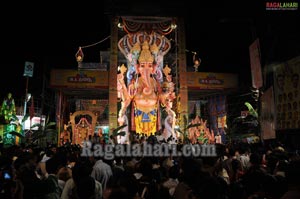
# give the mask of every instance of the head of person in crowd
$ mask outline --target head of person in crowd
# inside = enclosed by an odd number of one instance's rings
[[[82,157],[76,162],[72,170],[72,177],[76,186],[75,192],[77,192],[73,194],[76,195],[81,199],[88,198],[92,198],[93,194],[94,196],[95,188],[95,180],[90,176],[92,171],[92,164],[88,158]]]

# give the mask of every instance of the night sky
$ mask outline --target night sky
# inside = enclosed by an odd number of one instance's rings
[[[66,5],[54,1],[31,5],[8,5],[2,8],[6,12],[1,14],[1,49],[2,59],[0,63],[2,71],[2,76],[0,84],[0,94],[1,100],[9,92],[13,93],[15,99],[25,96],[25,84],[26,80],[23,74],[25,61],[35,62],[34,76],[30,78],[28,91],[38,96],[41,92],[42,81],[45,70],[52,68],[60,68],[77,69],[77,63],[75,59],[75,54],[79,47],[95,43],[110,35],[109,14],[122,15],[140,15],[173,16],[178,15],[185,18],[187,39],[186,50],[197,52],[202,61],[199,72],[227,72],[238,73],[246,86],[251,82],[249,54],[248,47],[257,35],[261,42],[262,65],[274,62],[287,60],[300,54],[299,27],[299,9],[295,11],[266,11],[265,0],[257,3],[238,1],[234,3],[213,1],[206,2],[174,1],[152,1],[146,5],[140,1],[126,1],[118,0],[110,1],[106,0],[92,3],[73,2]],[[96,46],[84,50],[86,62],[100,62],[99,52],[109,48],[110,41],[108,40]],[[191,63],[192,54],[187,52],[188,63]]]

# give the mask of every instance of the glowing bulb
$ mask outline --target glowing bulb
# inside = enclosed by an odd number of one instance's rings
[[[171,29],[173,29],[173,30],[177,28],[177,24],[173,23],[171,25]]]

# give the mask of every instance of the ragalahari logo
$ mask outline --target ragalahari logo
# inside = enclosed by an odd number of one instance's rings
[[[266,2],[266,10],[298,10],[298,2]]]

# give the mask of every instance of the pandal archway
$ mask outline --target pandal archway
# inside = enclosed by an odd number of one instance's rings
[[[70,120],[72,128],[72,133],[73,131],[72,138],[72,143],[82,145],[84,141],[86,141],[90,138],[88,137],[93,137],[94,134],[97,121],[97,115],[90,111],[86,111],[85,110],[81,111],[77,111],[70,115]]]

